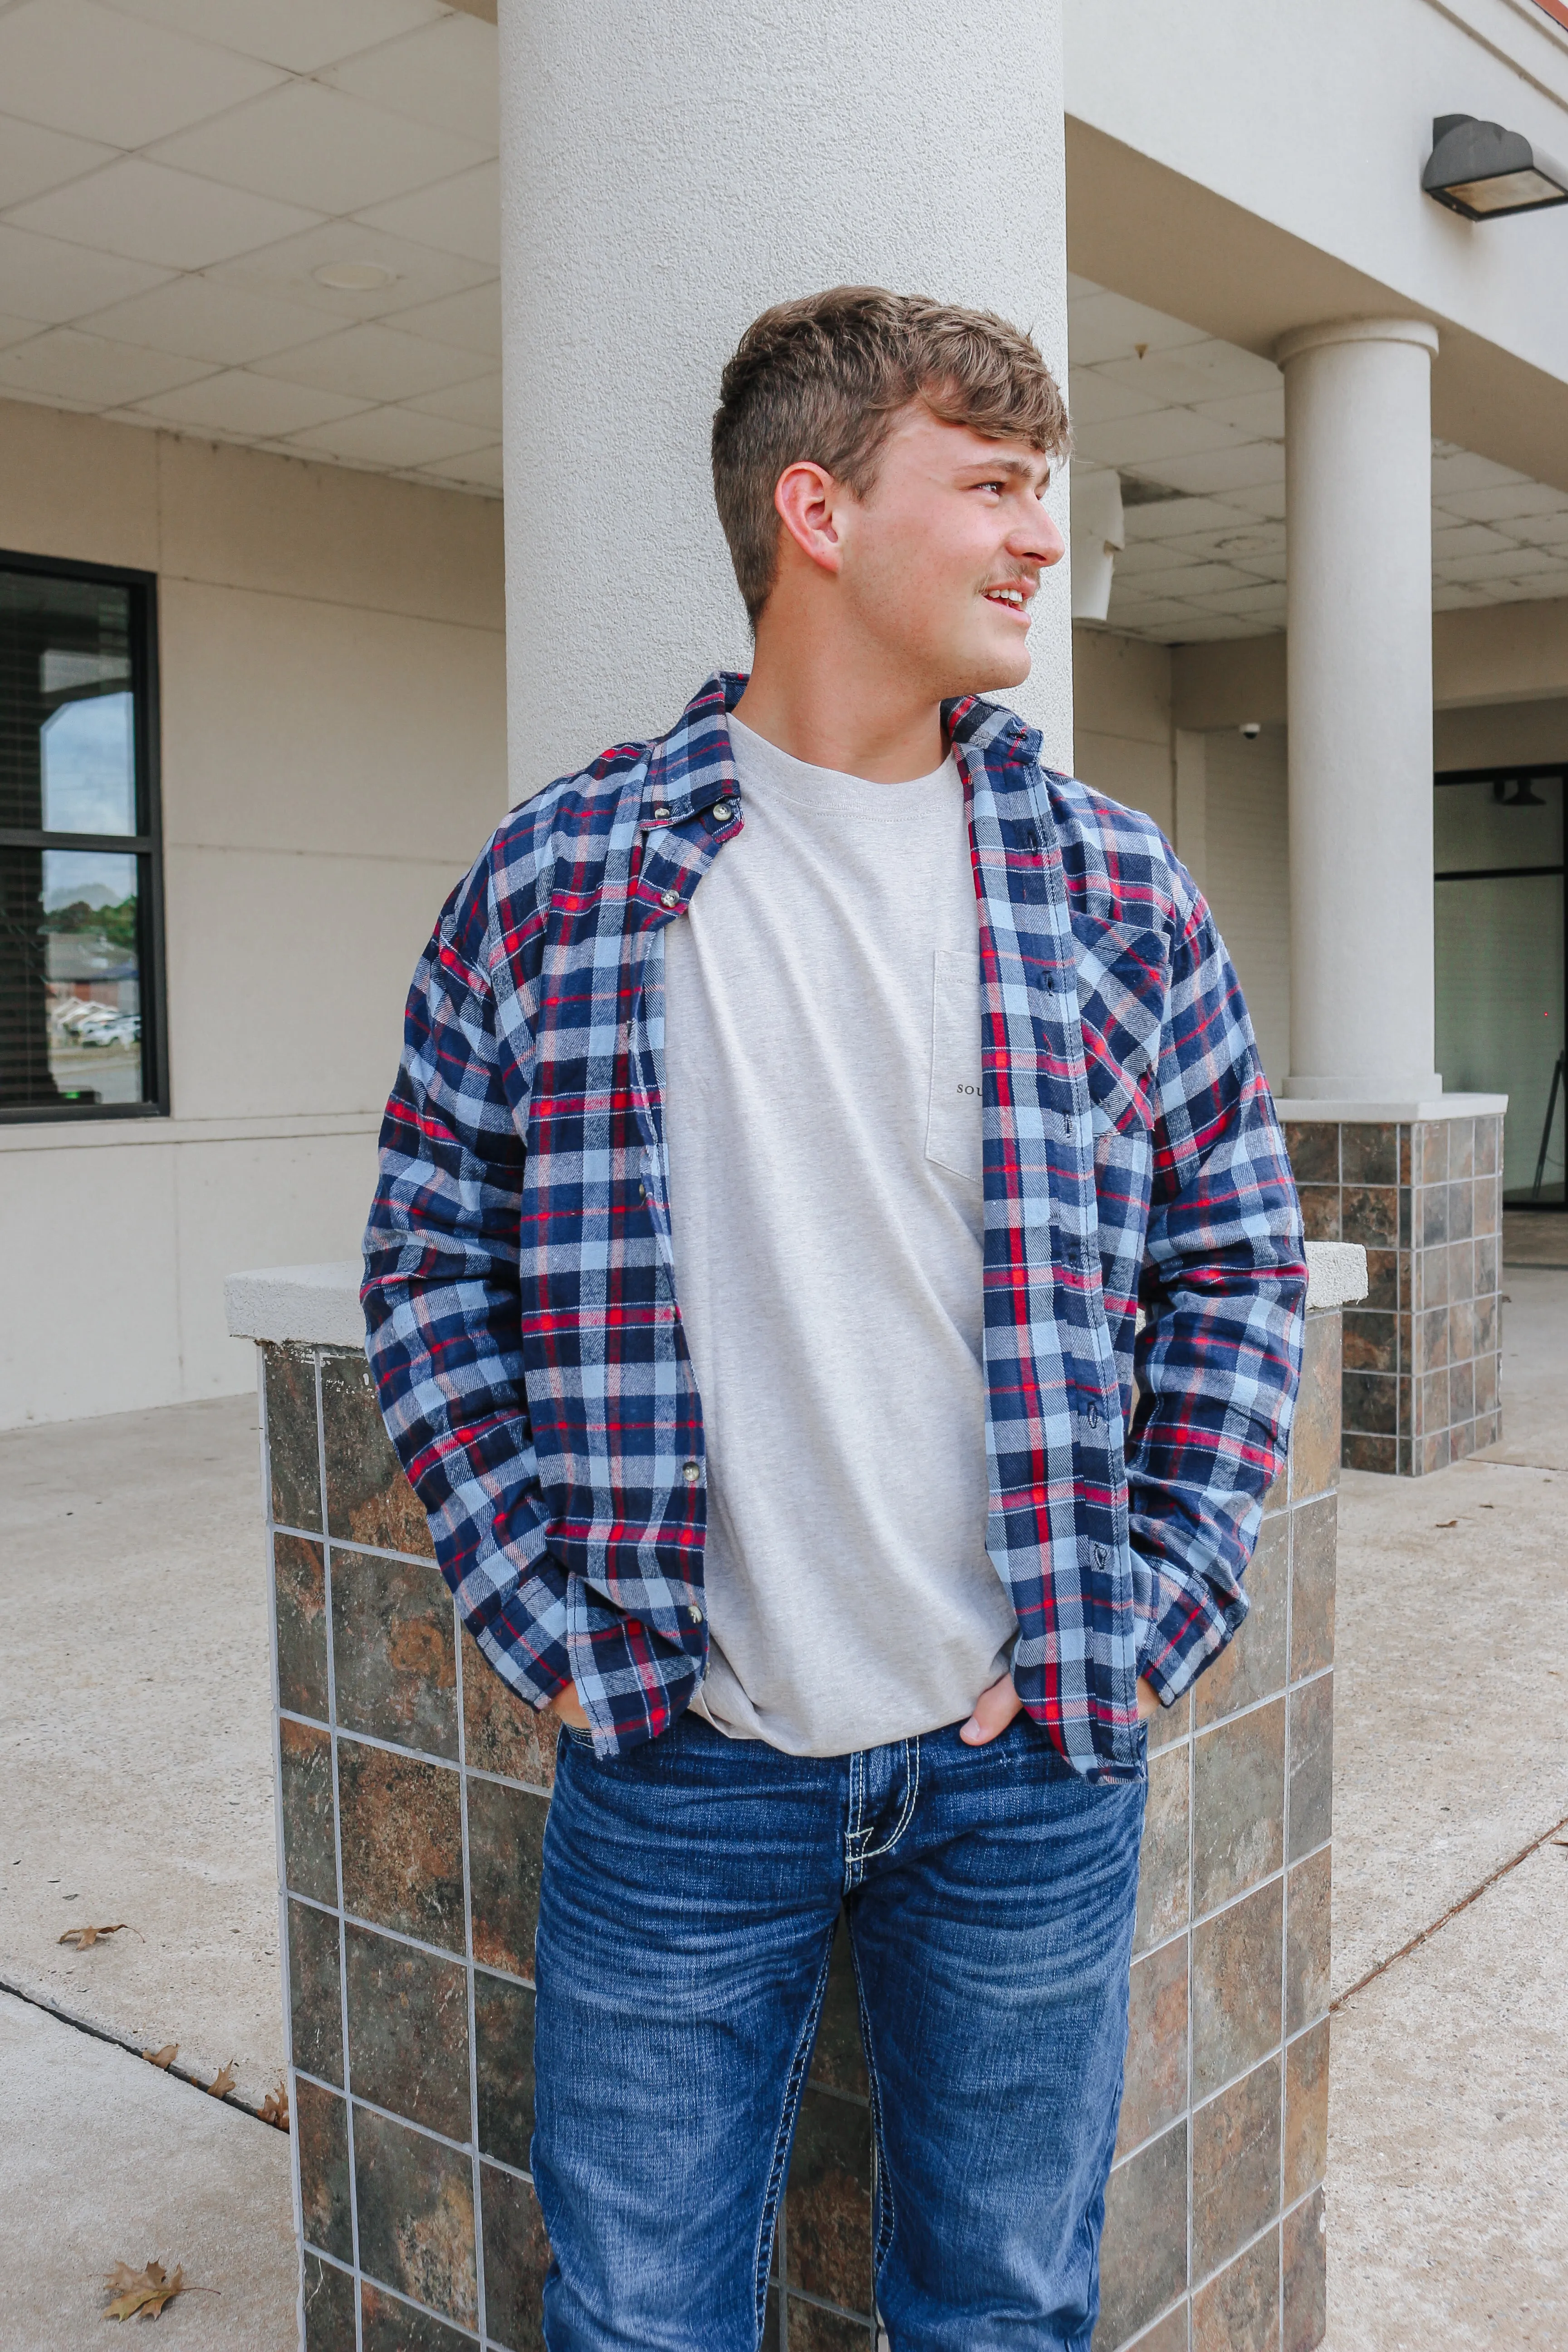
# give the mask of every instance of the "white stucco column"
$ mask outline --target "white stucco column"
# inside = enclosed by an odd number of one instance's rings
[[[1290,1070],[1286,1095],[1320,1100],[1388,1101],[1433,1097],[1442,1091],[1435,1068],[1432,771],[1430,371],[1438,336],[1426,322],[1400,320],[1349,320],[1301,328],[1283,337],[1277,354],[1285,373],[1288,528],[1288,685],[1291,956]]]
[[[748,321],[768,304],[843,282],[868,282],[997,311],[1032,331],[1065,385],[1067,352],[1060,0],[773,0],[766,9],[736,8],[724,0],[500,0],[510,794],[514,801],[613,741],[663,730],[715,666],[746,667],[750,639],[710,489],[709,436],[721,368]],[[1065,561],[1042,588],[1033,628],[1033,678],[1008,698],[1043,730],[1047,761],[1071,765],[1070,596]],[[1065,463],[1057,519],[1067,529]]]

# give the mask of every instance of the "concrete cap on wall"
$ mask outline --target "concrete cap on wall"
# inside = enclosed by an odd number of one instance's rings
[[[229,1334],[262,1342],[346,1347],[363,1346],[365,1324],[358,1296],[362,1272],[358,1260],[253,1271],[230,1276],[224,1286]],[[1308,1307],[1313,1311],[1336,1307],[1366,1296],[1368,1282],[1365,1250],[1360,1244],[1309,1242],[1306,1245],[1309,1272]]]

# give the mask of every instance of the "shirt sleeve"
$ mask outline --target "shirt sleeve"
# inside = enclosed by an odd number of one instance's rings
[[[1300,1370],[1307,1273],[1300,1212],[1284,1142],[1237,977],[1204,901],[1185,877],[1157,1073],[1152,1202],[1140,1295],[1144,1318],[1135,1347],[1137,1397],[1128,1453],[1129,1512],[1139,1631],[1139,1669],[1167,1705],[1190,1685],[1238,1630],[1248,1610],[1242,1580],[1259,1530],[1265,1496],[1283,1467]]]
[[[519,1247],[525,1154],[522,1134],[532,1055],[513,1002],[504,1035],[486,964],[486,870],[484,861],[452,897],[416,969],[406,1007],[403,1055],[380,1132],[378,1184],[364,1240],[366,1351],[386,1425],[399,1460],[428,1516],[439,1564],[478,1644],[512,1688],[540,1707],[568,1682],[564,1573],[548,1555],[525,1388],[520,1308]]]

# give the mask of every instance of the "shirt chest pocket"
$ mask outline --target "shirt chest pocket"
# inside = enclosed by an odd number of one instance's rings
[[[928,1160],[979,1187],[983,1177],[981,1000],[977,952],[936,950],[933,956],[931,1071],[925,1150]]]

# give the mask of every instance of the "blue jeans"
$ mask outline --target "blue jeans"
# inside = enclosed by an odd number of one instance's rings
[[[543,2296],[548,2352],[758,2352],[773,2230],[841,1906],[846,1910],[870,2084],[876,2153],[875,2273],[878,2305],[895,2352],[1087,2352],[1098,2310],[1098,2246],[1120,2104],[1144,1780],[1087,1785],[1022,1714],[990,1746],[965,1747],[955,1727],[834,1759],[791,1758],[758,1742],[732,1741],[687,1714],[664,1736],[619,1759],[598,1760],[584,1735],[563,1735],[545,1839],[537,1953],[535,2177],[553,2257]]]

